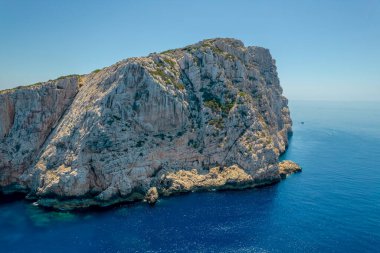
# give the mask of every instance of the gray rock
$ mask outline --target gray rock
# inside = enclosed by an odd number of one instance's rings
[[[217,182],[217,189],[222,189],[221,181],[240,188],[272,183],[280,180],[278,157],[286,148],[292,124],[286,98],[282,96],[282,89],[279,84],[275,63],[267,49],[256,47],[244,47],[243,42],[233,39],[211,39],[186,47],[144,57],[127,59],[96,72],[81,76],[71,76],[33,86],[2,92],[0,96],[0,188],[2,192],[21,191],[26,192],[29,198],[35,198],[41,205],[76,208],[92,205],[107,205],[123,201],[142,200],[151,187],[156,187],[158,192],[168,194],[175,193],[173,183],[180,185],[180,175],[185,175],[187,180],[192,180],[188,175],[209,175],[205,189],[213,189],[213,182]],[[214,169],[210,175],[210,169],[214,167],[226,168],[236,166],[229,170],[240,175],[241,181],[229,176],[223,169]],[[202,189],[202,184],[198,182],[183,185],[195,185],[197,190]],[[172,178],[171,184],[165,178]],[[194,171],[189,174],[182,171]],[[223,173],[219,177],[214,173]],[[216,177],[221,180],[210,180]]]

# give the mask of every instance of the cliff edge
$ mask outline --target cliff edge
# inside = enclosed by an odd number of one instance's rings
[[[65,209],[81,208],[95,205],[104,206],[124,201],[146,200],[153,204],[160,195],[164,196],[187,191],[248,188],[278,182],[284,175],[300,170],[299,166],[291,162],[279,163],[279,157],[286,149],[292,125],[286,99],[282,94],[274,60],[267,49],[253,46],[245,47],[241,41],[233,39],[209,39],[184,48],[151,54],[147,57],[126,59],[104,69],[85,75],[75,75],[12,90],[0,91],[0,191],[4,193],[23,192],[43,206]]]

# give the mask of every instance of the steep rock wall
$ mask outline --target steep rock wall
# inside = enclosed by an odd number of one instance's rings
[[[276,70],[275,62],[267,49],[256,47],[244,47],[242,42],[232,39],[211,39],[190,46],[140,58],[131,58],[88,75],[56,81],[30,89],[6,93],[1,101],[0,115],[3,119],[0,128],[2,158],[0,168],[7,173],[2,173],[1,186],[17,183],[42,205],[68,209],[93,205],[106,205],[122,201],[142,199],[150,188],[158,189],[158,194],[168,195],[178,192],[206,189],[242,188],[273,183],[280,180],[278,157],[286,148],[291,130],[291,121],[287,104],[287,99],[283,96]],[[16,143],[28,143],[29,156],[17,151],[10,157]],[[28,116],[37,122],[22,124]],[[23,109],[16,103],[23,103]]]
[[[11,191],[25,188],[20,179],[21,174],[35,161],[43,145],[51,132],[62,116],[65,111],[70,105],[78,90],[78,81],[79,77],[75,76],[64,78],[14,90],[0,92],[0,187],[5,191]]]

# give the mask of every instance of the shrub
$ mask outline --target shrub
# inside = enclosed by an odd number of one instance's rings
[[[234,106],[235,102],[233,101],[234,102],[229,102],[224,104],[221,109],[223,110],[221,111],[227,114],[229,113],[233,106]]]
[[[175,68],[176,62],[168,58],[164,58],[163,60],[168,64],[172,67],[170,68]]]
[[[174,85],[177,89],[182,90],[186,89],[185,88],[185,85],[183,83],[179,82],[175,82]]]
[[[210,108],[213,112],[220,111],[221,107],[221,106],[220,102],[214,99],[210,100],[208,100],[204,102],[204,105]]]
[[[150,71],[151,74],[161,78],[166,84],[170,84],[171,83],[171,79],[168,76],[161,68],[157,68],[156,70]]]
[[[249,94],[243,91],[239,91],[238,94],[239,96],[244,97],[248,97],[249,95]]]
[[[214,126],[219,129],[221,129],[225,126],[224,125],[223,119],[220,118],[218,119],[213,119],[209,121],[208,120],[208,124]]]

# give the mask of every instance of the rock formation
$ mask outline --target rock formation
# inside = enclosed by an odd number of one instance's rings
[[[285,178],[289,175],[294,173],[301,172],[302,169],[301,168],[299,165],[292,161],[286,160],[285,160],[279,163],[279,171],[281,178]]]
[[[188,191],[254,187],[278,182],[282,175],[292,172],[296,168],[279,170],[279,155],[285,151],[292,125],[286,98],[282,96],[282,92],[277,75],[275,63],[268,50],[260,47],[245,47],[242,42],[234,39],[210,39],[184,48],[151,54],[147,57],[126,59],[106,68],[84,75],[73,75],[34,85],[0,92],[0,192],[25,192],[28,198],[36,200],[40,205],[64,209],[71,209],[95,205],[104,206],[123,201],[146,200],[152,204],[159,196]]]

